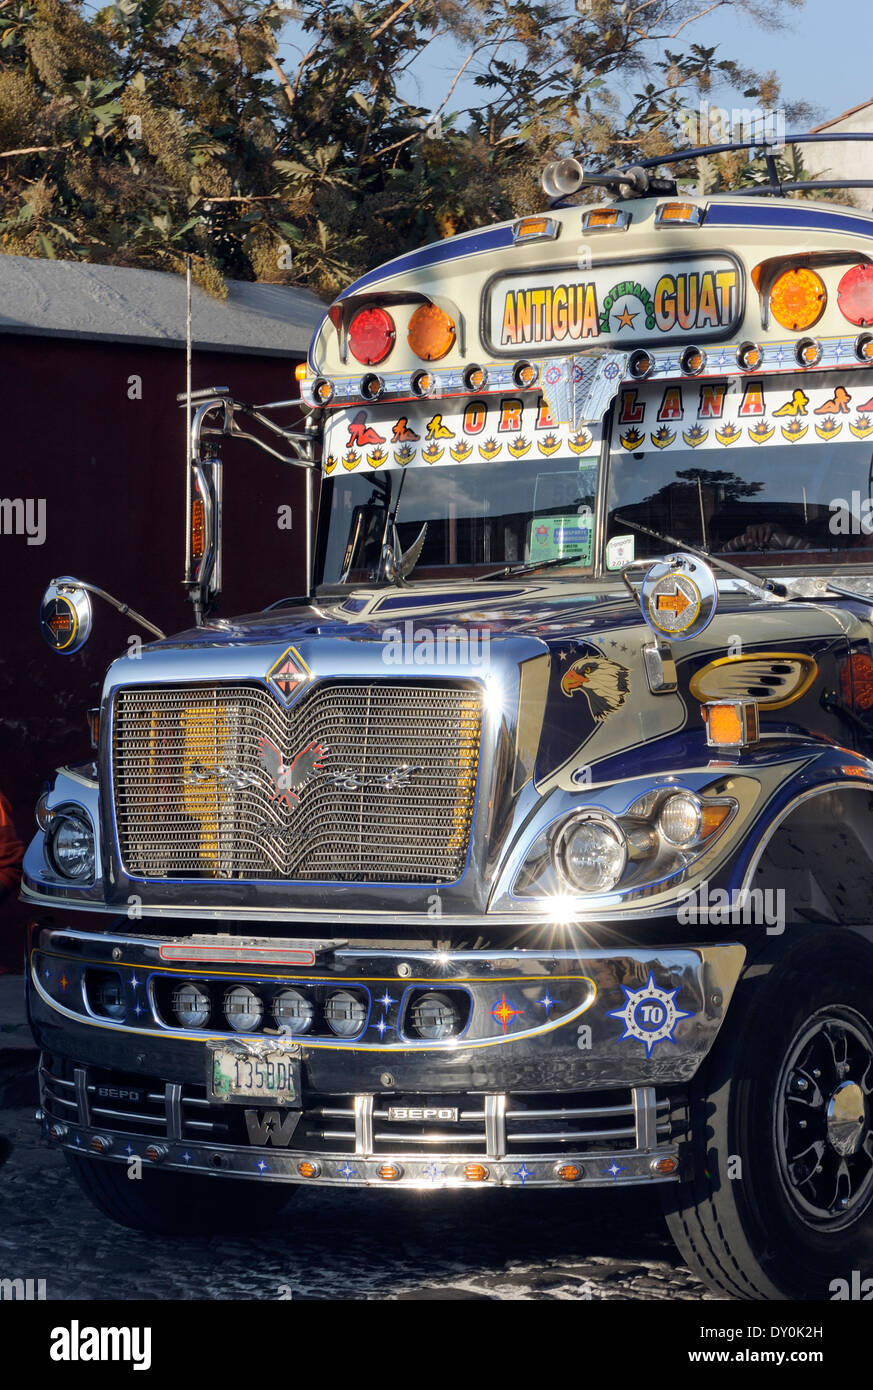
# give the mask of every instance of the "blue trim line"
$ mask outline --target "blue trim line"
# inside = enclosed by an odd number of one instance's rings
[[[820,211],[808,205],[751,207],[737,204],[721,204],[713,202],[709,206],[706,216],[706,226],[740,227],[765,226],[790,229],[806,228],[835,232],[846,232],[873,238],[873,218],[859,214]]]
[[[464,234],[412,251],[382,265],[357,280],[339,295],[340,300],[358,293],[365,287],[408,271],[427,267],[502,248],[513,246],[512,227],[508,225]]]

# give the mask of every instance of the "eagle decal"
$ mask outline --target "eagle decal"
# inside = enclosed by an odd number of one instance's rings
[[[585,694],[591,714],[598,724],[624,705],[629,689],[629,674],[627,668],[607,658],[586,658],[577,659],[564,674],[561,681],[561,689],[564,696],[571,697],[580,690]]]
[[[295,789],[302,789],[314,774],[325,767],[321,760],[328,750],[323,744],[313,741],[296,754],[289,765],[285,766],[280,749],[268,738],[262,735],[258,744],[259,759],[267,771],[275,788],[271,800],[280,804],[284,801],[288,809],[293,809],[292,803],[299,804],[300,797]]]

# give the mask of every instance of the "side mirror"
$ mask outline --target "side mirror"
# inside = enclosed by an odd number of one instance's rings
[[[42,634],[49,647],[58,653],[71,654],[79,650],[89,638],[93,620],[91,600],[86,590],[75,579],[62,577],[50,584],[43,597],[40,612],[40,622]]]

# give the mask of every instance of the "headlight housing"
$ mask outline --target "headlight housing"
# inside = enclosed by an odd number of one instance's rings
[[[619,824],[611,818],[595,811],[578,814],[564,822],[553,842],[552,858],[559,875],[572,890],[578,892],[608,892],[618,883],[624,871],[628,856],[627,840]]]
[[[512,891],[516,898],[556,898],[615,895],[628,898],[636,892],[648,893],[682,876],[693,862],[702,856],[739,810],[739,779],[721,779],[695,792],[666,782],[639,797],[621,813],[613,814],[602,807],[577,807],[548,826],[537,836],[516,876]]]
[[[55,808],[47,829],[44,850],[48,867],[58,876],[77,882],[93,881],[95,872],[96,857],[94,831],[87,814],[78,808]]]

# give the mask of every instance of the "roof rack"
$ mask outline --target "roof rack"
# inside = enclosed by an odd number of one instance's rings
[[[803,133],[774,139],[761,137],[678,150],[670,154],[641,159],[630,165],[599,171],[586,170],[576,159],[565,159],[548,165],[543,175],[543,186],[550,198],[550,207],[561,206],[567,198],[584,187],[601,186],[619,191],[622,197],[638,197],[677,192],[675,181],[649,173],[662,166],[680,164],[692,160],[740,150],[754,150],[763,155],[770,179],[770,184],[754,185],[740,190],[743,196],[782,196],[788,192],[805,191],[812,187],[834,189],[873,188],[873,179],[813,179],[805,181],[780,181],[775,160],[776,152],[793,145],[863,141],[873,143],[873,132],[842,132],[838,133]]]

